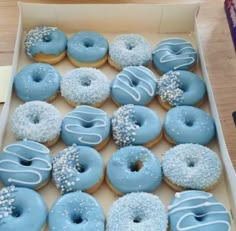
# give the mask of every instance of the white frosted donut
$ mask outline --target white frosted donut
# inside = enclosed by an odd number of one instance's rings
[[[124,67],[133,66],[137,66],[146,65],[151,58],[151,47],[149,43],[147,42],[143,36],[136,34],[124,34],[115,38],[111,43],[109,49],[109,63],[113,66],[118,69],[123,69]]]
[[[39,101],[31,101],[17,107],[15,111],[12,116],[11,123],[11,128],[16,137],[20,139],[27,139],[38,142],[42,143],[46,143],[55,140],[59,136],[61,127],[62,119],[59,111],[52,105],[45,102]]]

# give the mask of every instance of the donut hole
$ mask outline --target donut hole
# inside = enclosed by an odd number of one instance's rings
[[[125,46],[127,50],[133,50],[135,47],[135,45],[133,44],[127,43]]]
[[[38,116],[39,115],[36,115],[31,118],[31,122],[34,124],[39,124],[40,120]]]
[[[138,125],[136,126],[141,127],[143,125],[142,121],[135,121],[135,125]]]
[[[21,161],[20,159],[20,164],[24,166],[31,166],[32,165],[32,161],[23,159]]]
[[[80,79],[80,83],[82,86],[87,87],[91,85],[91,79],[88,78],[88,77],[84,77]]]
[[[200,222],[204,220],[205,218],[206,217],[202,214],[195,214],[195,220],[199,221]]]
[[[192,127],[193,125],[193,121],[186,121],[186,123],[185,123],[188,127]]]
[[[95,46],[94,45],[94,41],[90,39],[87,39],[83,41],[83,45],[87,48]]]
[[[143,166],[143,163],[139,160],[138,160],[135,162],[130,164],[129,167],[130,171],[133,172],[137,172],[141,170]]]
[[[133,79],[131,81],[131,85],[132,87],[136,87],[139,83],[137,80]]]
[[[195,167],[195,163],[193,161],[189,161],[187,164],[187,167],[191,168]]]
[[[43,36],[42,40],[44,41],[42,42],[47,42],[45,43],[50,42],[52,41],[52,40],[51,36],[47,35]]]
[[[42,76],[38,73],[33,73],[32,78],[34,82],[41,82],[43,80],[43,76]]]
[[[87,171],[87,166],[83,165],[80,165],[80,166],[76,168],[79,173],[83,173]]]
[[[17,218],[21,216],[22,212],[20,208],[16,207],[14,207],[12,211],[12,212],[11,216]]]
[[[141,222],[141,218],[137,216],[137,218],[136,216],[133,220],[134,223],[140,223]]]
[[[80,224],[84,221],[83,220],[80,214],[74,214],[72,217],[72,222],[75,224]]]
[[[90,128],[94,126],[94,123],[92,122],[85,122],[81,125],[85,128]]]

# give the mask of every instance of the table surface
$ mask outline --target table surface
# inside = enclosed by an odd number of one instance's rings
[[[201,7],[198,16],[198,25],[202,44],[205,56],[206,64],[217,106],[226,144],[232,160],[233,164],[236,170],[236,129],[232,117],[232,113],[236,108],[236,86],[236,58],[223,6],[223,0],[205,0],[201,2]],[[16,35],[16,31],[18,20],[18,12],[16,0],[0,0],[0,65],[11,65]],[[129,1],[100,0],[99,3],[171,3],[196,2],[195,0],[167,0],[127,0]],[[82,0],[78,1],[74,0],[56,0],[52,1],[40,0],[31,1],[32,2],[43,3],[98,3],[96,0]],[[3,105],[0,105],[0,112],[1,110]],[[22,2],[30,2],[25,0]]]

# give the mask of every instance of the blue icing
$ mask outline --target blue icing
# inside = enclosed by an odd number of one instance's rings
[[[120,146],[135,145],[140,145],[145,144],[156,139],[160,135],[162,128],[161,121],[158,115],[152,110],[146,107],[137,105],[128,104],[121,107],[116,111],[114,113],[112,117],[112,132],[113,138],[116,144]]]
[[[130,193],[120,198],[114,202],[109,210],[107,218],[106,229],[108,231],[162,231],[167,230],[167,216],[164,205],[158,196],[152,194],[150,193],[140,192],[138,193]]]
[[[41,53],[50,55],[48,54],[58,55],[62,53],[66,48],[67,38],[64,32],[54,27],[39,26],[34,28],[27,33],[25,40],[25,50],[27,55],[32,58],[33,57],[37,54]]]
[[[142,66],[133,67],[131,66],[123,69],[116,77],[112,82],[111,91],[112,96],[115,101],[122,105],[128,104],[143,105],[144,105],[150,102],[153,98],[155,94],[156,88],[156,78],[154,74],[149,69]]]
[[[192,189],[205,190],[217,183],[221,175],[222,170],[222,166],[220,161],[216,153],[210,149],[201,145],[197,144],[180,144],[168,150],[164,155],[162,163],[163,174],[169,181],[174,183],[174,184],[187,189]]]
[[[185,191],[180,193],[176,193],[168,209],[169,220],[170,222],[170,227],[172,231],[188,230],[205,231],[227,231],[231,230],[231,223],[229,213],[224,206],[224,205],[216,200],[211,193],[200,191],[191,190],[189,191]]]
[[[84,191],[88,190],[96,185],[103,178],[104,170],[104,165],[103,160],[100,154],[94,149],[89,147],[72,145],[72,146],[67,148],[59,152],[53,160],[53,169],[52,176],[57,188],[59,188],[62,193],[66,193],[74,191]]]
[[[107,54],[108,50],[108,43],[105,37],[102,35],[96,32],[88,31],[83,31],[81,32],[76,33],[68,40],[67,47],[67,53],[73,58],[80,62],[94,62],[98,61],[104,57]]]
[[[77,144],[83,146],[89,146],[94,147],[98,145],[104,141],[109,136],[110,132],[110,119],[106,113],[100,109],[88,106],[78,106],[72,111],[67,114],[64,119],[62,123],[61,133],[61,137],[67,146],[68,145]]]
[[[33,189],[37,189],[38,188],[48,181],[52,169],[51,164],[52,161],[50,156],[50,152],[48,148],[41,144],[36,142],[24,140],[7,146],[4,148],[3,153],[0,154],[0,179],[4,185],[8,186],[13,185],[20,187],[25,187]]]
[[[161,100],[162,100],[168,103],[172,106],[176,106],[185,105],[193,106],[195,105],[204,98],[206,92],[206,88],[204,83],[202,79],[197,75],[193,73],[188,71],[184,71],[180,70],[181,71],[171,71],[163,75],[158,81],[158,87],[157,94],[160,96]]]
[[[30,189],[24,188],[16,188],[12,186],[4,188],[0,190],[0,230],[5,231],[14,231],[18,230],[31,231],[37,231],[42,230],[46,222],[47,216],[47,208],[45,203],[40,195],[36,192]]]
[[[154,63],[155,67],[163,73],[165,73],[171,70],[188,70],[192,68],[195,64],[197,60],[197,53],[195,49],[193,47],[191,43],[183,39],[178,38],[174,38],[172,39],[167,39],[160,42],[156,47],[153,52],[152,58]]]
[[[129,147],[124,147],[114,153],[111,157],[107,165],[106,173],[109,181],[116,190],[122,193],[139,192],[141,191],[146,192],[151,192],[155,190],[160,184],[162,180],[162,174],[160,162],[158,158],[150,151],[148,149],[141,146],[127,146]]]
[[[204,145],[209,143],[215,136],[215,124],[213,119],[204,111],[198,108],[195,108],[191,106],[180,106],[173,108],[167,112],[164,122],[164,126],[165,132],[169,138],[173,140],[176,144],[187,143],[196,143]]]
[[[57,199],[52,206],[49,212],[49,216],[48,221],[50,230],[61,231],[78,231],[76,230],[85,231],[104,231],[104,224],[105,220],[102,207],[100,205],[96,200],[96,199],[88,194],[81,192],[72,192],[74,193],[69,193],[62,196]]]
[[[14,80],[14,84],[17,96],[22,100],[25,101],[31,101],[35,100],[46,101],[56,94],[60,87],[60,83],[61,77],[57,70],[52,66],[48,64],[38,63],[33,63],[35,64],[30,64],[21,69],[19,73],[15,76]]]

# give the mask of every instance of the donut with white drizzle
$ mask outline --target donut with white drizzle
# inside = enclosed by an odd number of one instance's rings
[[[6,146],[0,156],[0,179],[6,187],[7,186],[14,185],[18,187],[25,187],[33,189],[37,189],[45,185],[49,179],[52,167],[51,163],[52,161],[49,149],[43,145],[33,141],[25,140]]]
[[[142,66],[131,66],[123,69],[115,78],[112,82],[111,89],[111,93],[113,101],[120,105],[130,104],[141,105],[145,105],[149,103],[153,98],[156,92],[156,82],[157,80],[153,72],[147,68]]]
[[[216,200],[211,193],[206,193],[208,192],[189,190],[191,191],[185,191],[180,193],[176,193],[171,203],[168,208],[168,213],[171,231],[182,231],[186,230],[203,231],[231,231],[231,225],[230,216],[224,205]]]
[[[162,41],[157,45],[152,54],[153,63],[157,70],[164,74],[165,73],[172,70],[174,71],[179,70],[189,70],[193,68],[197,61],[197,53],[190,42],[186,40],[179,38],[169,38],[171,39],[166,39]]]
[[[109,140],[110,130],[110,119],[106,113],[100,109],[88,106],[79,106],[67,114],[63,120],[62,124],[61,133],[61,137],[66,145],[71,145],[75,144],[83,146],[88,146],[96,148],[98,150],[102,149],[106,145]]]

